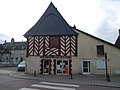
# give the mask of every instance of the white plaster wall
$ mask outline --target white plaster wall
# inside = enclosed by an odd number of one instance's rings
[[[26,68],[25,73],[34,74],[34,72],[35,70],[38,75],[40,72],[40,57],[36,56],[30,56],[26,58]]]
[[[97,55],[96,51],[97,53],[96,46],[99,45],[104,45],[104,49],[106,50],[103,50],[107,53],[108,57],[108,68],[109,74],[116,74],[114,73],[116,70],[120,70],[120,49],[117,48],[99,40],[91,37],[85,34],[79,32],[78,39],[78,56],[74,58],[73,59],[73,70],[76,70],[72,72],[75,72],[82,73],[82,61],[85,60],[91,60],[91,74],[105,74],[105,70],[100,70],[96,69],[96,60],[102,60],[100,59],[104,60],[104,56],[97,56]]]

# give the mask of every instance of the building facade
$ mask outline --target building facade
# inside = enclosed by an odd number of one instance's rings
[[[56,9],[52,3],[51,3],[46,11],[39,21],[24,35],[27,39],[27,59],[26,57],[27,68],[26,72],[31,73],[32,73],[35,71],[37,71],[37,73],[46,74],[63,74],[67,75],[70,74],[72,65],[72,57],[77,56],[77,38],[78,34],[72,29]]]
[[[17,65],[22,61],[25,60],[26,56],[26,42],[15,42],[14,37],[13,39],[12,37],[11,42],[6,42],[6,41],[2,44],[1,45],[1,58],[0,65],[3,66],[11,66],[14,65],[12,66]]]
[[[112,75],[115,74],[120,74],[120,65],[119,67],[120,61],[120,49],[113,44],[110,43],[101,39],[91,35],[79,30],[77,30],[79,34],[78,35],[78,56],[76,57],[74,57],[73,63],[74,73],[91,74],[100,74],[105,75],[106,71],[105,58],[105,52],[107,55],[107,62],[108,74]]]
[[[116,46],[108,42],[91,35],[84,32],[80,30],[76,29],[76,27],[71,27],[64,19],[55,6],[51,2],[44,14],[32,28],[23,35],[27,38],[26,68],[26,73],[32,74],[35,72],[38,74],[47,74],[64,75],[68,75],[72,73],[89,74],[105,74],[105,68],[106,70],[105,63],[105,55],[103,54],[107,53],[108,58],[107,59],[108,69],[108,73],[112,75],[113,74],[119,74],[120,72],[120,49]]]

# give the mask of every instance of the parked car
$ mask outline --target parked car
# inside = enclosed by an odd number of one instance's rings
[[[17,66],[17,70],[20,71],[25,71],[25,61],[23,61]]]

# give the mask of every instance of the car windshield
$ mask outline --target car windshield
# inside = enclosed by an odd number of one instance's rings
[[[20,63],[20,65],[25,65],[25,63]]]
[[[25,62],[21,62],[20,65],[25,65]]]

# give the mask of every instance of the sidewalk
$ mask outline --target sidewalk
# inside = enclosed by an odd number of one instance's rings
[[[79,84],[84,84],[91,85],[100,86],[111,87],[120,88],[120,77],[111,77],[111,81],[109,83],[104,76],[100,76],[92,75],[88,76],[84,75],[73,75],[73,79],[70,79],[70,76],[62,75],[37,75],[37,76],[25,74],[24,72],[16,72],[9,74],[13,77],[32,80],[37,80],[49,82],[51,81],[54,82],[64,83]]]

